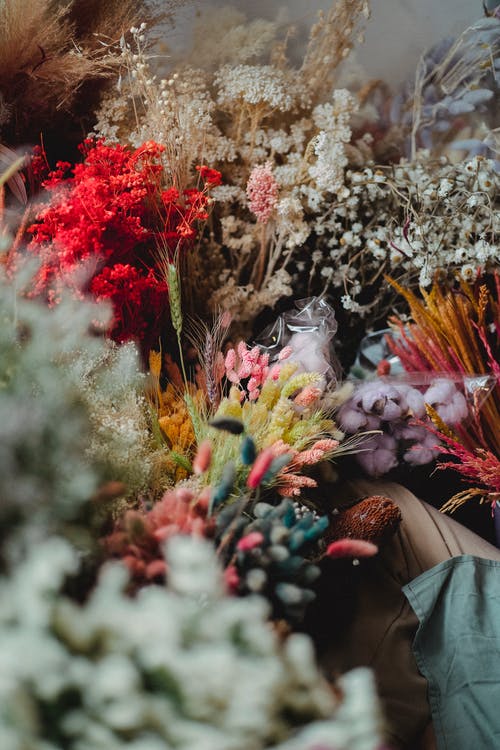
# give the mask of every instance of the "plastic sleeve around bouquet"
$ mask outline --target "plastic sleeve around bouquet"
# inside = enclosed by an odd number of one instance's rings
[[[336,388],[342,370],[334,351],[333,342],[338,326],[333,308],[323,299],[315,297],[294,301],[295,308],[283,313],[260,334],[257,342],[270,356],[270,362],[276,360],[284,347],[290,347],[292,351],[287,361],[298,363],[298,371],[317,372],[323,376],[325,386]]]
[[[495,380],[494,376],[479,374],[475,375],[423,373],[408,373],[397,376],[380,377],[362,381],[356,386],[352,396],[340,409],[337,416],[339,427],[349,435],[366,433],[366,438],[362,442],[356,455],[357,461],[368,475],[378,477],[398,467],[424,465],[432,462],[440,452],[439,442],[433,431],[425,425],[432,426],[427,414],[427,405],[432,408],[444,425],[458,434],[467,429],[467,425],[478,412],[494,386]]]

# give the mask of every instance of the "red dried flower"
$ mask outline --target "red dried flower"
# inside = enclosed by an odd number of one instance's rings
[[[204,165],[195,167],[199,171],[201,178],[212,186],[219,186],[222,182],[222,177],[221,173],[217,170],[208,167]]]
[[[175,188],[172,187],[162,192],[161,195],[162,200],[165,205],[176,203],[179,199],[179,191]]]
[[[197,233],[196,225],[207,218],[207,185],[214,184],[215,176],[209,168],[199,169],[207,184],[202,190],[188,189],[181,194],[175,186],[163,190],[162,181],[164,172],[161,157],[164,147],[150,140],[134,151],[119,144],[106,144],[103,140],[86,139],[79,148],[85,160],[73,166],[61,161],[43,184],[51,194],[50,203],[39,212],[36,223],[29,229],[34,234],[29,248],[41,257],[41,266],[34,292],[42,294],[50,301],[57,301],[62,285],[71,285],[77,293],[90,292],[99,300],[109,300],[113,303],[114,317],[109,333],[117,342],[133,338],[141,340],[145,351],[156,340],[169,313],[168,288],[157,262],[158,247],[172,256],[195,238]],[[86,271],[87,281],[82,284],[81,271],[82,267]]]

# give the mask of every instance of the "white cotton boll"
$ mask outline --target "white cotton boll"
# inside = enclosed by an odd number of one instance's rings
[[[352,402],[349,402],[339,410],[337,417],[338,423],[342,430],[348,433],[353,434],[362,429],[366,426],[368,418],[364,412],[353,407]]]
[[[440,377],[428,390],[425,395],[425,401],[435,408],[442,420],[446,423],[451,424],[455,424],[466,418],[468,414],[468,410],[467,403],[465,398],[452,381]]]
[[[418,425],[408,424],[403,422],[393,427],[392,434],[397,441],[401,440],[417,442],[423,440],[427,432],[424,427]]]
[[[299,371],[308,372],[317,372],[321,375],[325,375],[330,370],[331,366],[329,360],[325,354],[325,338],[323,334],[318,331],[311,331],[307,332],[297,332],[293,334],[288,342],[288,346],[292,348],[293,352],[288,359],[288,361],[299,363]]]
[[[425,408],[425,401],[422,393],[417,389],[407,385],[404,392],[406,403],[409,411],[411,415],[419,419],[424,418],[426,413]]]
[[[366,473],[374,477],[378,477],[384,475],[397,466],[397,459],[394,452],[383,448],[379,448],[371,452],[357,454],[358,461]]]
[[[402,413],[400,403],[401,397],[397,389],[390,385],[378,382],[374,382],[366,385],[360,393],[361,399],[361,407],[367,412],[372,413],[379,417],[382,421],[391,421],[400,417]]]
[[[460,422],[468,416],[468,409],[466,400],[462,393],[456,390],[456,392],[451,400],[448,404],[439,404],[437,407],[437,411],[439,415],[444,422],[452,425]]]
[[[435,451],[429,449],[422,445],[416,444],[403,454],[403,460],[410,465],[418,466],[425,465],[432,462],[435,457]]]
[[[373,415],[367,415],[366,423],[364,428],[366,431],[379,430],[382,424],[381,420],[377,417]]]
[[[407,448],[403,455],[403,460],[410,465],[424,465],[432,462],[437,455],[438,451],[435,447],[437,443],[437,438],[423,426],[408,424],[410,425],[403,424],[394,429],[394,436],[398,441],[402,441]]]
[[[382,410],[380,414],[380,419],[383,421],[393,421],[398,419],[404,414],[404,409],[400,403],[391,399],[387,399]]]
[[[421,428],[425,434],[422,434],[420,441],[415,443],[412,447],[404,453],[403,458],[404,461],[411,465],[424,465],[432,462],[439,453],[439,448],[436,447],[438,442],[437,438],[425,428]]]
[[[396,445],[396,440],[390,435],[384,434],[375,436],[363,444],[363,450],[356,454],[356,458],[366,473],[373,477],[377,477],[381,476],[397,466]]]
[[[453,396],[455,389],[454,384],[449,380],[442,378],[438,378],[428,389],[425,395],[425,401],[433,405],[443,404],[449,402]]]
[[[456,412],[456,417],[457,421],[465,419],[469,415],[469,410],[467,402],[465,397],[462,392],[457,390],[457,392],[454,397],[453,402]]]

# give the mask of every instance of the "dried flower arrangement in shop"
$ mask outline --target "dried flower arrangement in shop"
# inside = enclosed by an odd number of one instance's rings
[[[157,67],[138,38],[123,50],[124,73],[120,93],[109,93],[99,112],[96,132],[106,138],[130,141],[135,146],[150,138],[167,145],[166,170],[175,167],[180,186],[184,185],[194,161],[209,163],[221,171],[224,183],[212,193],[214,204],[211,218],[194,254],[189,255],[189,277],[196,289],[204,288],[211,303],[233,311],[246,335],[256,317],[266,308],[273,308],[284,298],[329,294],[344,326],[359,331],[384,318],[396,298],[382,277],[388,272],[406,285],[429,287],[438,268],[469,274],[495,265],[498,228],[498,175],[492,161],[474,156],[454,164],[447,161],[437,145],[432,153],[416,152],[411,162],[396,163],[405,152],[404,144],[384,163],[384,139],[389,143],[397,127],[404,136],[412,128],[406,116],[387,124],[363,92],[335,88],[338,63],[350,47],[366,7],[360,3],[336,3],[330,13],[343,20],[335,23],[327,15],[314,27],[302,64],[295,68],[286,57],[287,35],[270,22],[249,21],[234,11],[209,10],[202,14],[194,33],[195,51],[191,59],[173,59],[169,70]],[[498,56],[497,19],[491,19],[488,46],[468,68],[488,91],[495,91],[482,62]],[[474,116],[493,104],[491,95],[471,106],[461,118],[474,133]],[[470,91],[472,83],[455,73],[457,94]],[[481,37],[482,27],[470,30],[467,50]],[[186,290],[186,301],[206,315],[197,298]],[[452,57],[438,63],[443,77]],[[222,23],[226,42],[214,41]],[[333,52],[321,58],[320,47]],[[208,65],[209,50],[217,49]],[[427,62],[428,78],[435,71]],[[205,65],[195,66],[199,54]],[[398,98],[406,102],[408,90]]]
[[[18,1],[6,0],[0,12],[0,204],[0,499],[1,637],[0,734],[15,748],[169,748],[378,749],[381,735],[372,684],[365,674],[346,675],[340,697],[320,680],[306,637],[276,637],[301,625],[324,560],[371,558],[398,525],[401,513],[379,495],[338,513],[334,485],[324,485],[320,469],[356,451],[366,472],[375,476],[442,458],[474,485],[449,502],[448,509],[471,497],[498,499],[499,424],[498,167],[494,124],[500,18],[495,13],[468,29],[457,41],[423,55],[413,85],[391,93],[384,82],[341,84],[346,61],[368,18],[367,2],[339,0],[319,15],[300,61],[291,61],[292,28],[227,9],[205,9],[195,18],[192,50],[164,54],[156,3],[35,3],[22,15]],[[332,354],[334,334],[343,364],[348,367],[364,333],[390,323],[392,351],[407,372],[402,379],[381,377],[355,384],[343,383]],[[36,141],[43,137],[28,158],[25,140]],[[58,145],[62,117],[69,125]]]

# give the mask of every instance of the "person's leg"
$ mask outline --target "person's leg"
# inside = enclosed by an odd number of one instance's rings
[[[389,738],[395,747],[410,748],[423,733],[430,721],[426,679],[418,672],[412,650],[412,642],[418,626],[418,620],[401,590],[404,585],[422,573],[448,558],[465,553],[481,557],[500,560],[500,551],[464,527],[419,500],[406,489],[393,483],[366,481],[351,482],[348,488],[349,496],[360,498],[371,495],[385,495],[398,505],[402,514],[402,520],[397,532],[372,560],[364,561],[351,594],[351,601],[343,604],[352,607],[353,615],[349,624],[336,634],[320,656],[327,673],[337,673],[361,665],[371,666],[374,670],[389,726]]]

